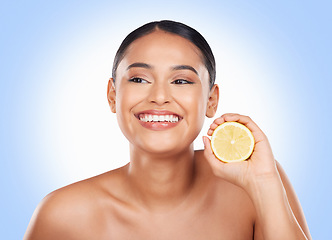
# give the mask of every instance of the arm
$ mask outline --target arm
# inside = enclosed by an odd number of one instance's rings
[[[204,137],[205,150],[204,153],[213,170],[214,174],[244,189],[248,194],[252,200],[256,210],[257,217],[255,227],[255,239],[287,239],[292,240],[311,239],[309,231],[299,203],[293,190],[286,176],[283,171],[274,159],[271,148],[265,135],[252,120],[248,117],[235,114],[226,114],[215,120],[208,132],[210,136],[216,127],[226,121],[237,121],[247,126],[253,133],[255,140],[255,148],[253,153],[250,158],[246,161],[238,163],[224,163],[215,158],[212,152],[209,139]]]
[[[286,174],[281,166],[277,161],[277,168],[284,186],[289,202],[289,203],[298,222],[304,232],[308,238],[309,239],[311,239],[310,233],[306,221],[304,214],[299,201],[295,192]]]
[[[255,239],[311,239],[309,230],[301,207],[294,190],[279,163],[277,163],[277,167],[280,177],[269,180],[265,179],[261,181],[257,180],[252,189],[253,193],[251,194],[257,213],[257,218],[255,228]]]

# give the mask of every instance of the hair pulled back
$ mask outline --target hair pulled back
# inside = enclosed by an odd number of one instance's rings
[[[140,27],[133,31],[124,39],[119,48],[115,56],[112,71],[112,77],[115,82],[116,76],[116,71],[120,62],[123,58],[127,49],[130,45],[133,42],[139,38],[149,34],[159,29],[182,37],[190,41],[201,51],[202,55],[203,61],[207,69],[209,74],[209,78],[210,88],[214,85],[216,73],[215,66],[215,59],[211,49],[208,43],[200,33],[194,29],[182,23],[168,20],[164,20],[160,21],[156,21],[148,23]]]

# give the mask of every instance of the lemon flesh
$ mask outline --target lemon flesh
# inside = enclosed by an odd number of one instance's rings
[[[254,138],[250,130],[244,125],[237,122],[225,122],[217,127],[214,131],[211,138],[211,144],[214,155],[220,160],[224,162],[238,162],[243,161],[249,158],[252,153],[254,148],[255,142]]]

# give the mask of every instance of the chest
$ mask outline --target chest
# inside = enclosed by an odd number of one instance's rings
[[[253,222],[251,217],[245,209],[241,206],[236,206],[227,206],[217,207],[209,206],[199,209],[188,209],[184,211],[179,210],[168,214],[140,214],[119,212],[108,219],[109,223],[109,228],[105,230],[110,239],[122,239],[167,240],[171,239],[210,240],[237,240],[253,239]]]

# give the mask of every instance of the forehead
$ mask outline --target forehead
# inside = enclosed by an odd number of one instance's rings
[[[152,61],[151,63],[157,64],[160,63],[167,64],[167,62],[174,64],[185,64],[192,65],[198,67],[203,64],[201,51],[192,43],[188,40],[178,35],[166,32],[159,30],[157,30],[136,40],[128,47],[125,54],[123,59],[130,64],[132,62],[137,62]]]

